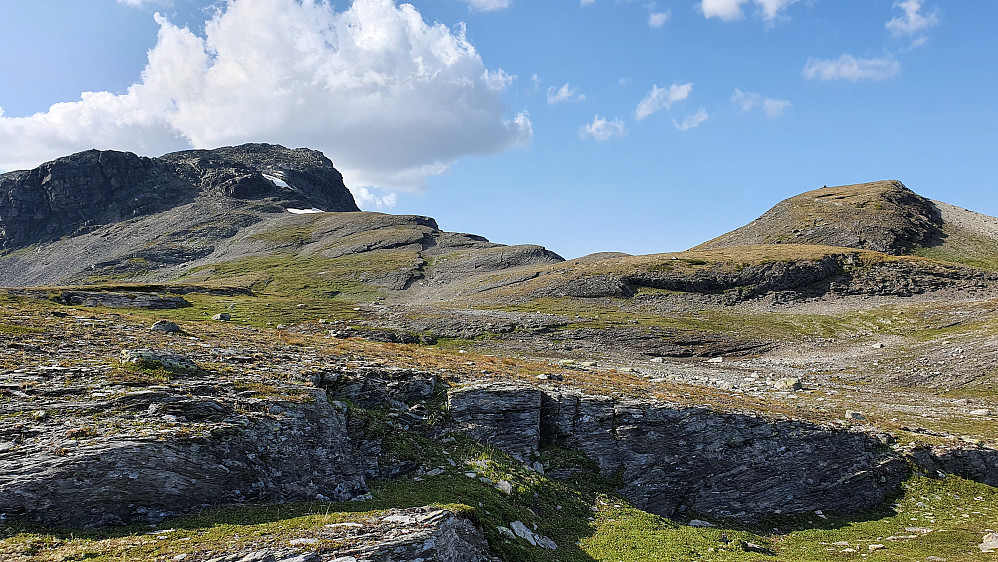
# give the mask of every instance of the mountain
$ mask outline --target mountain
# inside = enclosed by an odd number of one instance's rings
[[[939,236],[942,220],[932,202],[914,193],[898,181],[892,180],[824,188],[806,192],[782,201],[751,223],[699,245],[693,249],[707,249],[764,244],[803,244],[867,249],[890,254],[905,254],[918,245],[926,245]]]
[[[279,205],[310,208],[317,207],[330,211],[359,211],[340,174],[321,153],[304,149],[291,150],[274,145],[250,144],[239,147],[177,152],[158,158],[144,158],[128,152],[90,150],[54,160],[31,170],[10,172],[0,176],[0,249],[10,249],[89,231],[97,227],[154,214],[212,197],[263,200]]]
[[[895,179],[874,182],[823,188],[806,192],[782,201],[751,223],[696,246],[693,250],[714,249],[738,246],[782,244],[804,244],[866,249],[893,255],[919,255],[993,270],[998,269],[998,219],[925,198],[915,193]]]
[[[99,280],[162,281],[188,277],[203,279],[250,269],[261,275],[275,262],[297,261],[283,272],[297,277],[329,271],[325,285],[401,289],[424,277],[427,260],[445,262],[441,277],[457,272],[484,272],[517,265],[558,262],[563,258],[538,246],[505,247],[478,236],[442,232],[432,218],[360,212],[332,163],[319,152],[259,143],[211,150],[190,150],[151,159],[116,151],[87,151],[46,163],[33,170],[12,172],[0,175],[0,285],[16,286],[94,282]],[[269,279],[252,281],[258,289],[269,284]],[[371,259],[354,263],[360,253]]]

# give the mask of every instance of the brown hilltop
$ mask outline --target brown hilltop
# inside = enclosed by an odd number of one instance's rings
[[[699,245],[693,249],[714,249],[735,246],[781,244],[802,244],[846,247],[871,250],[897,255],[909,253],[915,246],[928,246],[941,235],[942,218],[931,201],[915,193],[895,179],[874,182],[823,188],[811,191],[783,200],[757,219],[744,226]]]

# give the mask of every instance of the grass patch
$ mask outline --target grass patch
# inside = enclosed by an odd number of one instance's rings
[[[974,235],[945,223],[942,229],[944,236],[939,239],[937,244],[924,247],[916,247],[912,253],[918,256],[946,262],[956,263],[990,271],[998,271],[998,243],[993,239]]]
[[[112,368],[107,377],[107,383],[131,386],[145,386],[169,383],[176,374],[160,366],[130,363],[125,363],[117,360],[112,362]]]
[[[18,324],[0,323],[0,335],[16,336],[20,336],[43,333],[46,331],[44,329]]]
[[[312,242],[315,230],[315,222],[310,222],[306,224],[290,224],[285,227],[255,234],[249,237],[252,240],[258,240],[298,246],[303,246]]]

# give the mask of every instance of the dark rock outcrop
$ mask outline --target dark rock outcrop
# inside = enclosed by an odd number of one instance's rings
[[[844,264],[853,262],[853,258],[846,255],[830,254],[814,260],[797,260],[773,261],[745,267],[716,266],[697,270],[693,273],[674,273],[668,270],[643,272],[624,276],[623,281],[634,286],[693,293],[717,293],[737,289],[739,298],[750,298],[771,292],[788,291],[801,291],[841,272]]]
[[[271,198],[290,206],[320,208],[327,211],[359,211],[333,164],[319,152],[264,144],[249,144],[244,146],[178,152],[155,158],[142,157],[126,152],[89,150],[54,160],[31,170],[10,172],[0,176],[0,250],[12,249],[163,211],[191,202],[199,196],[216,196],[243,199]]]
[[[471,385],[450,391],[450,415],[473,436],[516,455],[525,456],[543,444],[554,444],[579,450],[598,463],[604,475],[620,474],[625,482],[621,492],[641,508],[666,516],[690,512],[752,520],[780,513],[787,515],[822,509],[831,512],[857,512],[880,504],[910,471],[904,459],[887,448],[888,437],[831,429],[799,421],[776,421],[757,416],[714,412],[704,408],[680,407],[661,402],[587,395],[576,392],[557,392],[507,385]]]

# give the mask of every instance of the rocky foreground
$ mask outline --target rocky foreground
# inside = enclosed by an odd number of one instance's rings
[[[585,389],[600,372],[596,366],[524,364],[477,355],[341,338],[332,323],[318,319],[277,330],[231,325],[222,320],[153,324],[157,312],[79,307],[7,297],[1,334],[5,348],[0,380],[0,511],[4,520],[74,527],[153,523],[210,506],[260,503],[369,501],[372,484],[400,479],[410,482],[469,476],[504,494],[515,494],[517,471],[568,481],[587,473],[617,481],[618,492],[638,509],[675,518],[752,522],[765,518],[857,513],[880,507],[915,471],[956,475],[992,486],[998,484],[998,451],[979,441],[955,440],[911,446],[891,433],[860,422],[826,422],[749,409],[746,404],[715,407],[654,397],[673,387],[626,373],[607,373],[610,385],[631,389],[609,395]],[[514,520],[484,531],[462,516],[424,509],[357,523],[362,527],[330,526],[322,533],[364,532],[334,548],[321,532],[287,551],[270,547],[233,556],[225,550],[198,553],[195,559],[242,560],[263,551],[277,560],[330,560],[389,547],[402,552],[416,531],[397,530],[397,524],[419,524],[420,548],[455,549],[454,544],[476,544],[480,559],[435,554],[437,560],[490,559],[484,536],[526,548],[569,547]],[[463,435],[501,451],[518,470],[496,479],[483,461],[458,456],[469,446]],[[591,468],[551,461],[550,450],[576,450],[595,463]],[[561,538],[558,521],[549,521],[546,532]]]

